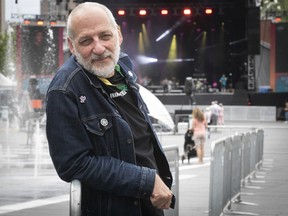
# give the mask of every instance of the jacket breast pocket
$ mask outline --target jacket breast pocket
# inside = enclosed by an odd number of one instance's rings
[[[105,132],[111,128],[112,128],[112,116],[104,116],[102,117],[98,117],[91,119],[83,121],[83,122],[85,126],[88,131],[97,135],[102,136],[106,133]]]
[[[113,125],[113,117],[111,116],[101,116],[95,118],[83,121],[82,121],[85,126],[86,129],[92,143],[95,155],[107,156],[111,156],[116,153],[115,152],[115,145]]]

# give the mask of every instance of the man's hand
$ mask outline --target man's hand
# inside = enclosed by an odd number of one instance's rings
[[[170,206],[172,201],[172,196],[173,196],[172,192],[165,184],[161,179],[157,173],[155,179],[154,188],[152,194],[150,198],[151,202],[153,206],[159,209],[169,209]]]

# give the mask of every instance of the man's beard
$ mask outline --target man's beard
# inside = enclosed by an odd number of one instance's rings
[[[83,66],[86,70],[95,75],[101,77],[105,78],[109,78],[114,71],[115,66],[117,63],[119,59],[120,51],[120,47],[118,43],[117,43],[115,47],[115,51],[114,54],[106,49],[103,54],[99,55],[96,55],[92,53],[92,55],[86,59],[83,58],[76,48],[75,49],[75,53],[74,53],[79,64]],[[95,63],[94,60],[100,60],[108,57],[112,60],[107,63],[101,63],[101,61]]]

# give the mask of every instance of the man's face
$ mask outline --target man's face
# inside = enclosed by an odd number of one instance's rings
[[[88,12],[83,15],[79,18],[73,20],[73,23],[75,35],[73,39],[74,40],[68,39],[69,45],[71,52],[75,55],[77,60],[85,69],[94,74],[100,77],[105,77],[103,78],[111,77],[114,73],[114,68],[118,61],[120,52],[120,45],[122,41],[122,37],[120,31],[113,26],[109,20],[107,16],[103,11],[99,11],[99,13],[95,13],[95,9],[92,13]]]

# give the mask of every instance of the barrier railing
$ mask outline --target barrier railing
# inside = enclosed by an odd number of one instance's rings
[[[81,183],[80,181],[75,179],[75,180],[72,181],[70,187],[70,216],[81,216]]]
[[[178,216],[179,214],[179,158],[178,147],[164,147],[163,149],[168,161],[173,178],[173,182],[171,190],[173,191],[173,193],[176,197],[176,202],[175,207],[174,209],[164,210],[164,212],[165,216]],[[70,216],[81,216],[81,182],[78,180],[74,180],[71,182],[70,189]]]
[[[164,147],[163,149],[168,161],[170,169],[171,172],[173,177],[173,181],[171,189],[176,198],[176,201],[175,208],[173,209],[164,210],[164,212],[165,216],[178,216],[179,214],[179,156],[178,147],[173,147],[175,146],[171,147]]]
[[[242,202],[241,197],[241,189],[251,178],[255,176],[256,171],[260,168],[263,158],[263,145],[264,131],[261,129],[252,131],[223,138],[219,140],[212,142],[211,151],[210,189],[209,198],[209,216],[218,216],[229,213],[248,215],[254,215],[256,214],[245,212],[236,212],[231,209],[232,203],[238,203]]]
[[[249,121],[256,121],[275,122],[276,120],[277,115],[277,111],[275,106],[232,106],[225,105],[224,108],[224,116],[225,122],[234,121],[242,121],[240,122]],[[166,104],[165,106],[169,112],[170,113],[174,113],[175,117],[179,114],[187,115],[186,116],[187,118],[189,114],[192,114],[192,109],[191,105],[183,105],[183,103],[180,104],[182,105],[170,105]],[[197,105],[200,109],[205,110],[205,108],[209,107],[209,105]],[[210,98],[213,100],[215,100],[215,98]],[[220,100],[223,102],[225,101]],[[176,121],[173,122],[177,123]],[[173,119],[176,120],[176,118]]]

